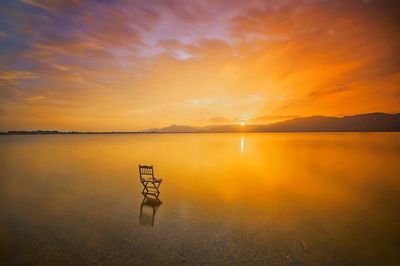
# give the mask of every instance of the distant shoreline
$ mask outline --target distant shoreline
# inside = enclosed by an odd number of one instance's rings
[[[40,131],[16,131],[0,132],[0,135],[83,135],[104,134],[146,134],[151,133],[149,134],[155,133],[159,133],[157,132],[116,132],[112,131],[108,132],[83,132],[73,131],[69,132],[57,131],[44,131],[38,130]]]
[[[32,132],[16,133],[0,132],[0,136],[7,136],[28,135],[32,136],[37,135],[130,135],[153,134],[210,134],[227,134],[262,133],[393,133],[400,132],[399,129],[395,131],[262,131],[264,132],[256,131],[230,132],[72,132],[74,133],[68,132],[47,133],[41,132],[43,133]]]

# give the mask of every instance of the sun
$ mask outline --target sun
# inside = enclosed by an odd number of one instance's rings
[[[245,125],[245,121],[240,121],[240,125],[243,126]]]

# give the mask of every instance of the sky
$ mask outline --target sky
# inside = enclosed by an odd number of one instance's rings
[[[196,126],[223,124],[265,124],[289,119],[316,115],[341,116],[372,112],[400,113],[400,2],[395,0],[284,0],[280,1],[238,0],[189,1],[165,0],[112,1],[108,0],[0,0],[0,131],[15,130],[40,130],[125,131],[169,126],[173,124]]]

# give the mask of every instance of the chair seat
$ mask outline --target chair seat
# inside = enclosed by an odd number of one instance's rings
[[[156,179],[149,178],[149,179],[142,178],[141,180],[147,182],[152,182],[157,183],[162,182],[163,179],[154,178]]]

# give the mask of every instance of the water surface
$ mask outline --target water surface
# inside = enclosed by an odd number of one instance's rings
[[[35,264],[39,265],[138,264],[188,264],[333,265],[399,265],[400,258],[400,133],[292,133],[287,134],[180,134],[106,135],[66,135],[0,136],[0,264],[15,265]],[[160,204],[144,203],[138,176],[138,164],[154,164],[156,176],[164,178],[161,188]]]

